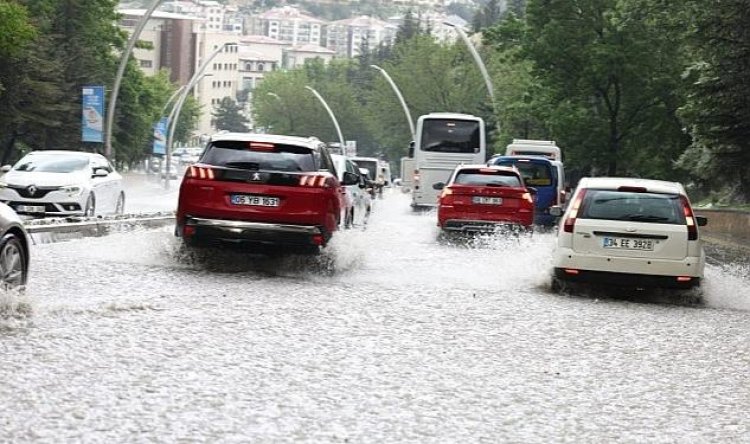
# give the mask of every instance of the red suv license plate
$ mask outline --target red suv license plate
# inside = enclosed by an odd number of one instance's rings
[[[276,197],[272,197],[252,195],[240,195],[236,194],[230,196],[230,200],[233,205],[263,206],[268,207],[279,207],[280,199]]]
[[[474,204],[497,205],[502,205],[503,201],[503,199],[498,197],[490,197],[478,196],[474,196],[472,201]]]

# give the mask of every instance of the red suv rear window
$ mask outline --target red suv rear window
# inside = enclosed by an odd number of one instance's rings
[[[454,180],[454,184],[482,186],[522,187],[519,176],[510,172],[500,171],[485,171],[477,169],[466,169],[458,171]]]
[[[243,141],[215,141],[209,145],[201,161],[202,163],[216,166],[241,169],[299,172],[318,171],[319,155],[313,150],[307,147],[294,145],[274,144],[272,148],[267,144],[262,144],[266,147],[262,151],[251,148],[251,142]]]

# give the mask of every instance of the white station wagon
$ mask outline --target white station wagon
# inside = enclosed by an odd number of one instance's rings
[[[582,178],[561,220],[554,256],[553,290],[561,287],[561,281],[579,281],[637,287],[689,288],[700,285],[705,265],[705,255],[698,227],[707,224],[706,218],[695,216],[683,186],[674,182],[627,178]],[[562,213],[561,208],[555,207],[555,213]]]

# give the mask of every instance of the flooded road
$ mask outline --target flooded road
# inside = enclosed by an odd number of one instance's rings
[[[30,286],[25,296],[3,295],[4,316],[0,317],[0,406],[0,442],[358,442],[554,442],[750,441],[747,415],[750,410],[750,272],[747,265],[708,266],[703,307],[611,299],[606,293],[581,296],[552,294],[548,289],[552,233],[517,240],[489,238],[458,245],[438,241],[434,213],[412,214],[406,196],[394,193],[378,203],[367,229],[340,233],[322,258],[294,257],[268,259],[215,250],[192,255],[182,250],[170,227],[33,246]]]

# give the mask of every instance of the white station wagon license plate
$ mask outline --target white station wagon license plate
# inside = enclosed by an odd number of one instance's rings
[[[603,248],[610,249],[630,250],[647,251],[654,251],[654,240],[649,239],[621,238],[603,237]]]
[[[26,205],[20,205],[16,206],[16,211],[20,212],[33,213],[45,213],[46,208],[44,207],[46,206]]]
[[[472,201],[474,204],[497,205],[502,205],[504,199],[497,197],[474,196]]]
[[[263,206],[266,207],[278,207],[280,203],[280,199],[276,197],[272,197],[251,195],[231,195],[230,200],[233,205]]]

